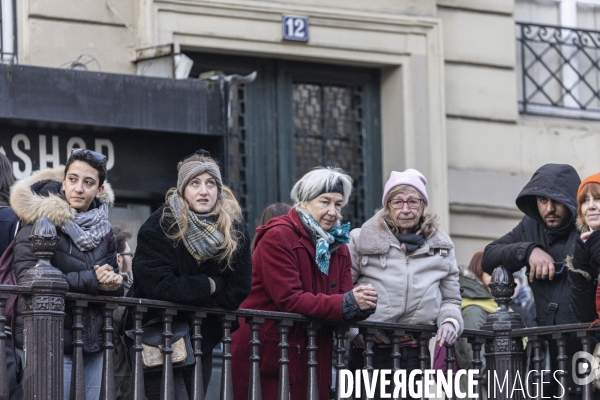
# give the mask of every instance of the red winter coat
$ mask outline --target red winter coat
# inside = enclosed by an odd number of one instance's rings
[[[291,209],[287,215],[273,219],[267,225],[258,228],[252,260],[253,266],[251,293],[239,308],[299,313],[309,317],[330,321],[343,322],[342,311],[343,293],[352,290],[351,260],[347,246],[343,245],[331,254],[329,275],[322,274],[315,263],[315,250],[310,237],[303,226],[295,210]],[[259,335],[261,362],[260,366],[262,399],[277,399],[279,370],[278,327],[270,320],[262,324]],[[291,400],[306,398],[308,372],[307,367],[307,336],[300,323],[296,323],[290,330],[288,340],[290,347],[288,351]],[[232,362],[234,381],[234,399],[244,399],[248,397],[250,365],[249,361],[251,332],[248,325],[240,318],[240,328],[232,334]],[[317,374],[320,399],[327,399],[332,377],[333,327],[324,326],[317,334]]]

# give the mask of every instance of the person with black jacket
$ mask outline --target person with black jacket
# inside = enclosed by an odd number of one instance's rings
[[[11,193],[11,204],[23,227],[16,235],[14,249],[14,267],[17,283],[21,284],[28,270],[34,267],[37,262],[29,240],[34,222],[45,215],[54,225],[59,239],[50,263],[64,274],[70,292],[94,295],[123,296],[122,280],[116,260],[116,242],[108,216],[108,205],[114,201],[114,195],[106,179],[106,158],[103,154],[85,149],[74,149],[64,167],[41,170],[15,184]],[[85,307],[82,317],[83,326],[82,342],[86,399],[98,399],[100,394],[103,360],[103,318],[101,305]],[[64,399],[70,398],[73,335],[71,329],[74,323],[73,312],[67,307],[64,324]],[[23,299],[18,302],[16,317],[15,338],[17,347],[27,351],[23,330]]]
[[[18,218],[10,206],[9,199],[11,186],[14,184],[15,180],[10,162],[4,154],[0,153],[0,254],[1,256],[14,238],[18,223]]]
[[[10,206],[10,189],[15,181],[12,168],[9,160],[4,154],[0,153],[0,255],[3,254],[13,240],[18,228],[18,218]],[[5,328],[6,340],[6,354],[7,374],[10,400],[19,400],[23,398],[22,386],[20,382],[21,369],[20,364],[21,354],[19,349],[14,348],[12,338],[11,323],[8,323]]]
[[[583,322],[592,322],[598,318],[596,299],[596,294],[600,269],[600,172],[586,178],[579,187],[577,195],[578,204],[577,215],[577,225],[581,235],[577,238],[573,256],[567,263],[569,269],[568,274],[571,285],[571,305],[574,315]]]
[[[137,246],[133,263],[133,296],[203,307],[214,307],[236,310],[250,292],[252,267],[249,235],[242,217],[241,209],[231,190],[223,184],[219,167],[206,151],[200,150],[179,163],[177,185],[166,193],[166,203],[153,213],[138,231]],[[201,343],[203,383],[205,392],[209,383],[212,369],[212,350],[221,340],[223,333],[219,315],[209,314],[202,322],[201,334],[203,338]],[[173,370],[175,398],[181,400],[192,398],[193,364],[179,367]],[[162,371],[149,371],[144,373],[145,392],[147,400],[160,399]],[[154,309],[144,314],[143,324],[147,326],[162,325],[158,311]],[[188,322],[187,316],[177,314],[173,322]]]
[[[572,255],[576,239],[578,235],[576,225],[577,207],[576,194],[581,180],[572,166],[563,164],[546,164],[539,168],[517,197],[516,205],[525,215],[519,224],[509,233],[485,247],[482,266],[484,271],[491,275],[497,266],[502,265],[513,273],[527,266],[530,284],[534,296],[536,311],[537,326],[566,324],[579,322],[571,310],[570,293],[570,286],[564,266],[564,262],[568,255]],[[569,340],[567,350],[570,358],[580,347],[577,340]],[[553,370],[558,369],[556,347],[552,341],[550,349]],[[569,370],[570,388],[576,390]]]

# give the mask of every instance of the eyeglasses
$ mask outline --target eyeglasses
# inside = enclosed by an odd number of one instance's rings
[[[95,158],[96,160],[100,161],[104,161],[106,160],[106,156],[104,154],[94,151],[86,149],[80,148],[73,148],[71,154],[72,155],[77,155],[79,154],[88,155],[88,154]]]
[[[405,203],[408,205],[409,209],[418,209],[422,203],[423,199],[411,198],[407,199],[409,200],[393,199],[388,202],[389,203],[391,208],[396,209],[403,209]]]
[[[135,252],[126,252],[122,253],[118,253],[119,255],[124,256],[130,256],[132,259],[134,256]]]

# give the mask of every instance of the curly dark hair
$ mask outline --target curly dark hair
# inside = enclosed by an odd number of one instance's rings
[[[106,167],[107,161],[106,157],[100,159],[99,157],[103,155],[97,152],[85,149],[81,149],[80,151],[75,151],[80,149],[74,149],[74,151],[70,156],[65,166],[65,177],[70,166],[73,162],[78,161],[83,161],[85,162],[98,171],[99,177],[99,186],[103,185],[106,179],[107,173],[107,169]]]

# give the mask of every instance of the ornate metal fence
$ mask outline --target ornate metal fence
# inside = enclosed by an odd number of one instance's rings
[[[517,51],[519,82],[519,106],[521,113],[546,114],[593,119],[600,119],[600,32],[596,31],[526,23],[517,23]]]
[[[151,309],[158,309],[162,328],[162,363],[161,400],[175,400],[173,370],[173,315],[186,315],[191,323],[192,353],[195,359],[191,399],[204,400],[201,355],[201,327],[204,319],[211,314],[220,315],[223,350],[221,370],[221,399],[232,400],[233,375],[232,371],[231,336],[232,325],[236,317],[245,319],[252,330],[252,340],[247,344],[251,349],[248,399],[262,399],[260,384],[260,327],[267,320],[276,320],[279,334],[279,400],[290,400],[289,344],[288,335],[293,324],[301,324],[306,333],[308,362],[307,400],[318,400],[317,352],[316,335],[326,325],[333,325],[335,336],[334,365],[338,376],[346,369],[344,339],[350,324],[312,320],[300,314],[251,310],[206,309],[161,301],[133,298],[95,296],[67,293],[68,286],[62,274],[49,264],[57,239],[53,226],[42,218],[32,231],[32,247],[39,263],[28,271],[24,286],[0,285],[0,399],[8,399],[6,352],[7,343],[5,305],[12,292],[23,297],[25,360],[23,380],[24,399],[63,400],[63,327],[66,308],[72,309],[74,314],[71,390],[71,399],[85,398],[82,339],[82,315],[87,307],[102,307],[104,325],[101,400],[115,400],[115,375],[113,365],[113,312],[119,306],[127,306],[133,317],[133,350],[131,379],[132,399],[145,399],[142,356],[143,316]],[[474,398],[482,399],[486,390],[490,399],[550,398],[538,389],[531,395],[530,386],[541,388],[544,383],[543,348],[545,340],[556,348],[558,367],[553,376],[562,388],[554,398],[568,399],[570,392],[586,400],[593,400],[593,383],[591,379],[570,388],[569,378],[571,361],[568,346],[575,344],[588,354],[592,352],[595,331],[600,329],[581,324],[524,329],[518,315],[507,308],[515,286],[512,275],[499,266],[492,275],[491,291],[500,308],[488,316],[481,330],[465,330],[462,336],[473,346],[472,365],[474,369]],[[363,373],[374,378],[373,349],[376,334],[382,330],[392,339],[389,348],[394,374],[400,370],[402,338],[409,334],[419,348],[419,370],[430,369],[429,341],[438,329],[432,325],[415,325],[369,322],[354,323],[363,335],[365,344]],[[523,343],[525,336],[531,341],[533,373],[525,373]],[[453,346],[446,346],[445,371],[453,370],[455,358]],[[583,375],[588,375],[599,367],[584,363]],[[484,346],[488,379],[484,376],[482,352]],[[340,385],[336,385],[334,399],[342,398]],[[526,380],[530,374],[531,378],[529,386]]]

